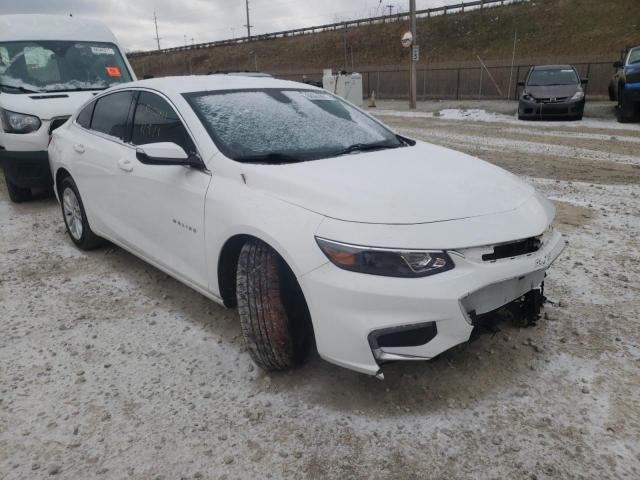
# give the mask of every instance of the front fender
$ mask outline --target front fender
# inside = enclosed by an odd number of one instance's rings
[[[205,233],[210,291],[217,295],[221,293],[217,274],[221,251],[227,241],[237,235],[247,235],[260,239],[269,245],[284,259],[295,275],[299,277],[328,262],[326,258],[316,244],[314,236],[324,217],[305,209],[253,190],[239,180],[214,176],[206,198],[205,211]]]

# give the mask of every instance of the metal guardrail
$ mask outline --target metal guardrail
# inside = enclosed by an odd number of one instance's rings
[[[233,45],[242,43],[311,34],[353,27],[398,21],[409,18],[409,11],[395,14],[351,20],[334,23],[275,32],[247,37],[243,37],[169,48],[157,50],[132,52],[128,52],[128,57],[137,57],[172,52],[185,51],[220,46]],[[510,4],[526,2],[530,0],[476,0],[468,2],[462,2],[457,4],[418,10],[415,15],[422,18],[457,12],[463,12],[467,10]]]

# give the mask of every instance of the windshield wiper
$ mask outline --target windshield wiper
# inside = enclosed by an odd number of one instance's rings
[[[41,93],[41,91],[28,89],[24,87],[5,84],[0,84],[0,87],[5,88],[9,88],[14,89],[20,91],[24,93]]]
[[[402,143],[398,144],[378,143],[368,144],[358,143],[349,146],[335,153],[333,156],[337,156],[344,155],[351,153],[385,149],[390,149],[402,147]]]
[[[77,88],[61,89],[43,90],[47,93],[64,92],[85,91],[89,91],[104,90],[110,87],[95,87],[91,88],[75,87]]]
[[[299,156],[294,156],[280,152],[272,152],[267,154],[251,155],[235,157],[234,159],[237,161],[247,163],[279,164],[288,163],[293,163],[298,162],[304,160]]]

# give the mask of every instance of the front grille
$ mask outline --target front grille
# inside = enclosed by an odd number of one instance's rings
[[[552,103],[550,104],[556,103],[560,103],[568,101],[571,97],[551,97],[547,98],[542,98],[538,99],[539,103],[543,103],[547,104]]]
[[[62,117],[52,120],[49,130],[49,134],[50,134],[55,130],[60,127],[67,121],[69,117],[68,116],[66,117]]]
[[[532,237],[527,239],[494,246],[492,253],[482,254],[482,261],[492,261],[506,258],[510,258],[531,253],[538,251],[541,245],[540,238],[538,237]]]

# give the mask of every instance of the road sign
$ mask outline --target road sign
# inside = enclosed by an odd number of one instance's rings
[[[420,49],[419,45],[413,45],[412,48],[412,61],[417,62],[419,61],[420,57]]]
[[[411,32],[407,31],[402,35],[401,40],[402,45],[406,48],[410,47],[413,41],[413,36]]]

